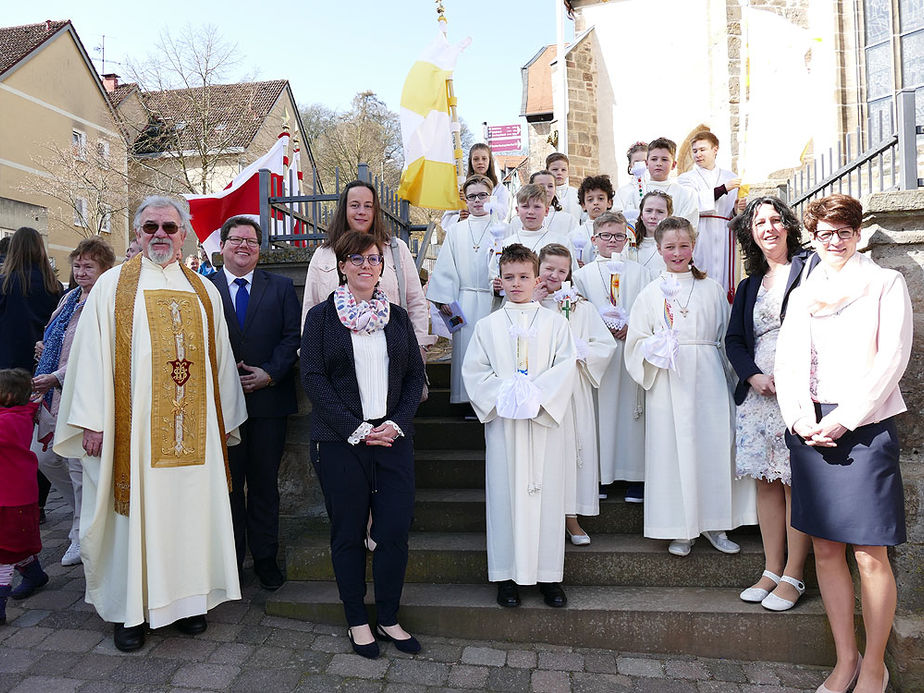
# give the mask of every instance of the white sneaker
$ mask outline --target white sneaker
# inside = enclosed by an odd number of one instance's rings
[[[673,555],[684,557],[690,554],[695,539],[691,540],[683,540],[679,539],[671,542],[668,549],[669,553]]]
[[[72,542],[62,558],[61,562],[62,566],[72,566],[83,563],[80,556],[80,546],[79,542]]]
[[[715,531],[706,531],[702,533],[712,545],[716,549],[721,552],[728,554],[735,554],[740,552],[740,546],[729,539],[724,531],[719,532]]]

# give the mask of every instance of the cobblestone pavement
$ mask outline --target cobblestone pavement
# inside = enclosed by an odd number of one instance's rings
[[[143,650],[126,655],[113,648],[111,625],[104,623],[84,600],[83,567],[63,568],[59,561],[67,547],[68,515],[59,496],[53,492],[48,504],[48,521],[43,527],[43,565],[51,577],[50,585],[26,601],[9,603],[7,625],[0,627],[0,692],[36,693],[219,690],[275,692],[286,691],[416,692],[420,691],[609,692],[630,691],[668,693],[791,693],[814,690],[827,674],[823,668],[761,662],[642,655],[606,650],[505,642],[485,642],[421,636],[424,651],[413,658],[386,645],[381,658],[371,661],[352,654],[345,628],[267,616],[264,612],[265,595],[245,568],[244,600],[221,605],[209,613],[209,630],[197,637],[185,636],[171,626],[149,633]]]

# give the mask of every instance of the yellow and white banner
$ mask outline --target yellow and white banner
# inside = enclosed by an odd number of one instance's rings
[[[400,105],[400,115],[405,165],[397,195],[417,206],[436,209],[451,210],[462,208],[458,188],[447,82],[451,78],[458,54],[471,43],[468,38],[457,44],[450,44],[441,30],[412,67],[404,84]]]

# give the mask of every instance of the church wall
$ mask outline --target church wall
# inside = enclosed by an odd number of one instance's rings
[[[541,170],[545,167],[545,160],[546,156],[556,150],[548,141],[549,136],[552,131],[558,127],[555,121],[542,121],[542,122],[527,123],[528,143],[528,174]]]
[[[599,80],[597,76],[593,35],[587,37],[567,55],[566,61],[568,80],[568,154],[570,162],[570,183],[576,187],[584,177],[607,171],[601,168],[599,152],[600,146],[598,135],[598,107],[597,88]]]

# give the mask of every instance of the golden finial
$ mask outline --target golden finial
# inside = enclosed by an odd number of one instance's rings
[[[445,10],[443,6],[443,0],[435,0],[437,14],[438,16],[438,22],[447,23],[447,20],[445,16]]]

